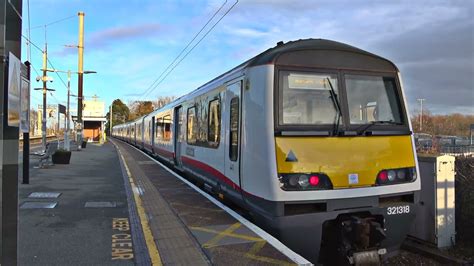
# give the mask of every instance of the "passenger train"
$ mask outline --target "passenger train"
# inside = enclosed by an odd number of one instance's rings
[[[420,190],[420,181],[413,136],[399,70],[393,62],[371,53],[339,42],[321,39],[307,39],[278,44],[165,106],[133,121],[113,127],[113,136],[137,146],[190,176],[219,197],[228,199],[249,211],[256,223],[279,239],[290,248],[314,263],[333,264],[361,264],[371,261],[379,262],[399,249],[414,219]]]

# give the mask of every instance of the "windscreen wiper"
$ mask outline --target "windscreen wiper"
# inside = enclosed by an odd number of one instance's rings
[[[331,98],[333,102],[335,108],[337,112],[337,120],[335,124],[334,125],[333,134],[334,136],[338,135],[339,131],[339,127],[340,119],[342,115],[341,111],[340,104],[337,98],[337,94],[336,94],[331,82],[329,78],[327,78],[327,80],[329,84],[331,91],[330,89]]]
[[[365,133],[368,129],[375,125],[381,125],[385,124],[396,125],[402,125],[402,123],[396,122],[392,120],[377,120],[375,121],[371,121],[369,124],[365,125],[364,125],[358,129],[356,129],[357,135],[361,135]]]

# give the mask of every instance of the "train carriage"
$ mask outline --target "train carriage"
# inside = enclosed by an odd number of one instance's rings
[[[399,71],[393,63],[381,57],[348,45],[328,40],[311,39],[278,44],[190,93],[136,121],[124,125],[131,128],[130,141],[197,179],[210,191],[233,201],[249,211],[258,223],[288,246],[315,263],[362,263],[368,260],[378,261],[381,256],[397,250],[405,237],[414,218],[420,185],[412,133]]]

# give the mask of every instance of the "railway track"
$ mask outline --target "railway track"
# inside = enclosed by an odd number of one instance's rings
[[[42,139],[42,136],[37,136],[33,137],[30,137],[30,145],[41,143]],[[56,140],[58,139],[57,135],[51,135],[46,137],[47,141]],[[20,146],[24,145],[23,144],[23,139],[21,138],[20,137],[19,142]],[[63,138],[63,136],[61,136],[60,139],[61,141]]]
[[[382,262],[382,265],[443,265],[447,264],[460,265],[467,265],[463,261],[452,258],[435,256],[424,249],[419,244],[416,249],[413,245],[404,244],[398,254],[389,258]],[[177,176],[183,177],[200,188],[202,192],[219,201],[228,208],[257,225],[248,211],[242,209],[238,206],[227,200],[220,200],[219,197],[209,192],[206,187],[196,183],[194,179],[190,178],[186,175],[171,168],[166,169],[172,172]],[[168,163],[163,161],[148,153],[143,151],[128,143],[121,141],[155,160],[160,162],[169,167]]]

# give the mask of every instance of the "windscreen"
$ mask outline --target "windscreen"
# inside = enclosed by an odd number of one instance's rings
[[[337,118],[337,110],[333,99],[332,98],[331,85],[336,95],[338,91],[337,76],[334,74],[327,74],[300,72],[280,71],[280,80],[279,125],[307,125],[334,124]]]
[[[376,121],[386,121],[390,122],[401,123],[402,121],[396,90],[395,78],[388,77],[361,75],[345,75],[345,80],[350,118],[350,124],[367,124]]]

